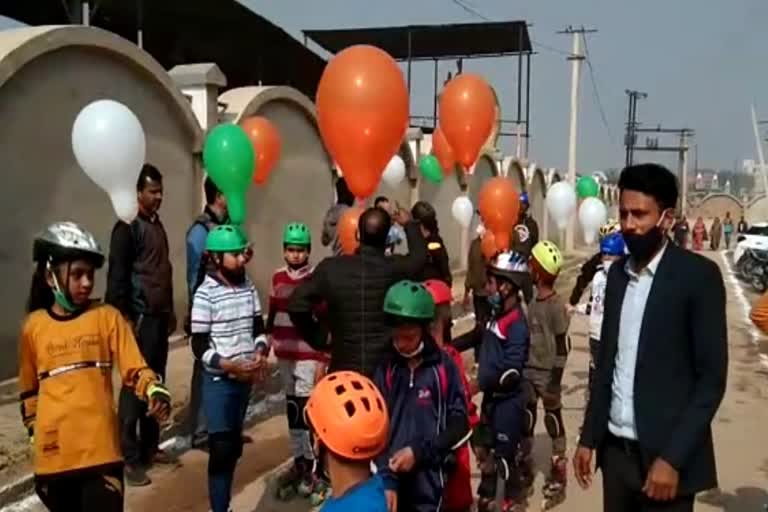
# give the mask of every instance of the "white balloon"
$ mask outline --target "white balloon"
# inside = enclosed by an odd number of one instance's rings
[[[391,187],[396,187],[402,181],[405,176],[405,164],[401,157],[397,155],[394,155],[386,166],[381,178]]]
[[[146,158],[146,143],[144,131],[139,120],[133,112],[121,103],[111,100],[97,100],[84,107],[78,115],[72,129],[72,146],[76,160],[85,173],[101,188],[108,194],[118,217],[128,223],[137,215],[138,207],[135,187],[142,167]]]
[[[546,203],[547,209],[559,229],[562,230],[566,228],[570,219],[575,212],[576,208],[577,200],[575,191],[572,185],[567,182],[561,181],[552,185],[547,192],[546,197]]]
[[[453,202],[451,211],[454,218],[462,227],[467,228],[470,226],[473,218],[474,211],[474,207],[470,199],[465,196],[458,196]]]
[[[600,226],[604,225],[607,221],[607,209],[605,205],[600,199],[593,197],[588,197],[580,204],[578,215],[586,244],[593,244],[596,240]]]

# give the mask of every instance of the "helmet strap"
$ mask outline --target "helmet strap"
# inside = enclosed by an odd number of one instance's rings
[[[79,309],[71,300],[69,296],[68,290],[62,289],[55,271],[54,270],[50,260],[46,263],[46,269],[51,275],[53,282],[53,293],[55,302],[68,313],[73,313]],[[66,278],[68,279],[69,275],[69,267],[71,263],[67,263],[67,274]]]

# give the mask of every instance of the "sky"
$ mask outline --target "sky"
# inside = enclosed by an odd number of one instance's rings
[[[532,57],[530,159],[543,167],[567,167],[571,66],[563,53],[571,49],[571,36],[555,33],[568,25],[596,28],[599,32],[587,36],[589,57],[608,125],[602,121],[588,67],[582,67],[577,155],[577,168],[580,172],[621,167],[624,162],[623,133],[627,112],[626,88],[646,92],[649,97],[638,104],[638,120],[649,126],[686,127],[694,129],[700,167],[732,169],[744,159],[755,158],[755,145],[750,118],[750,103],[754,101],[763,119],[768,119],[768,65],[764,57],[768,46],[768,2],[764,0],[562,0],[461,0],[492,21],[524,20],[533,25],[529,29],[537,55]],[[301,29],[349,28],[379,26],[484,21],[448,0],[238,0],[302,41]],[[504,119],[516,117],[516,85],[517,62],[511,59],[465,61],[463,70],[479,73],[497,90]],[[432,115],[432,62],[413,65],[411,108],[412,115]],[[636,159],[655,160],[676,167],[677,156],[642,152]],[[439,69],[441,80],[454,68],[454,62],[444,62]],[[510,142],[504,144],[505,153],[511,152]],[[8,27],[8,21],[0,19],[0,27]]]

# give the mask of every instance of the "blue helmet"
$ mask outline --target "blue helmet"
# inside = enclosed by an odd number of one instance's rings
[[[615,232],[607,235],[600,241],[600,251],[605,256],[623,256],[625,253],[625,244],[621,232]]]
[[[521,203],[525,205],[529,205],[529,198],[527,192],[524,192],[520,194],[520,199],[519,197],[520,203]]]

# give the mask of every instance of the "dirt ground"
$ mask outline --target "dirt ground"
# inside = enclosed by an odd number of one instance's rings
[[[768,445],[765,441],[768,424],[768,373],[759,356],[760,337],[756,335],[745,317],[745,305],[752,298],[744,295],[737,281],[729,278],[729,269],[722,253],[708,253],[710,257],[720,265],[727,280],[730,357],[728,388],[724,401],[713,423],[721,488],[697,497],[696,511],[758,512],[768,505]],[[277,416],[257,424],[249,432],[256,442],[247,446],[236,475],[236,495],[232,504],[234,512],[303,512],[311,509],[306,501],[298,500],[286,504],[274,500],[271,484],[277,469],[288,457],[287,425],[283,417]],[[204,512],[208,510],[206,480],[207,455],[197,450],[182,455],[180,467],[152,470],[153,486],[141,489],[129,489],[127,497],[128,510],[135,512],[172,512],[179,511]],[[583,412],[588,362],[586,318],[574,317],[571,327],[573,346],[564,380],[564,416],[568,433],[569,453],[573,451]],[[601,483],[599,473],[591,489],[583,491],[570,481],[567,500],[555,510],[579,512],[601,510]],[[547,470],[551,443],[540,420],[537,429],[535,455],[538,471],[535,496],[530,500],[529,510],[539,510],[543,472]],[[33,498],[2,511],[43,511]],[[575,273],[574,268],[561,276],[559,288],[570,291]],[[465,329],[470,325],[464,322],[457,329]],[[0,408],[0,421],[6,415]]]

